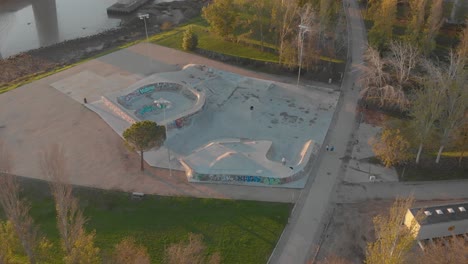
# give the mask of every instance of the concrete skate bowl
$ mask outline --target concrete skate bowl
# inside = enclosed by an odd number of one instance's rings
[[[196,150],[189,155],[179,160],[185,170],[189,182],[199,182],[222,183],[248,185],[282,185],[301,179],[309,170],[312,163],[311,160],[315,158],[319,147],[314,141],[310,140],[306,142],[294,161],[294,166],[286,166],[281,161],[275,161],[268,158],[272,148],[272,142],[267,140],[257,140],[259,141],[236,139],[225,139],[212,142]]]
[[[131,123],[137,120],[150,120],[162,125],[166,125],[168,129],[176,128],[180,128],[191,123],[191,117],[197,113],[202,109],[205,102],[205,98],[204,93],[201,93],[185,85],[172,82],[158,82],[143,85],[129,93],[116,97],[117,107],[108,105],[113,103],[108,99],[103,96],[103,101],[120,116]]]

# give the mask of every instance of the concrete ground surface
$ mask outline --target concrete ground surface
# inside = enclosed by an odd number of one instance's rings
[[[31,83],[9,92],[0,95],[0,137],[8,146],[14,161],[13,174],[42,179],[39,162],[41,153],[54,143],[60,144],[65,149],[70,180],[74,184],[100,188],[142,192],[151,194],[238,199],[284,202],[291,202],[297,199],[299,190],[290,189],[209,184],[189,184],[182,173],[175,173],[171,179],[167,170],[150,168],[143,172],[139,172],[139,155],[126,149],[120,137],[97,115],[82,105],[83,97],[89,97],[92,101],[97,91],[91,87],[83,87],[76,95],[66,90],[61,92],[50,86],[61,80],[87,70],[101,76],[114,76],[116,80],[126,80],[130,82],[145,77],[123,68],[122,64],[112,65],[98,59],[89,61],[72,68]],[[190,63],[201,64],[252,77],[294,83],[293,79],[254,72],[221,63],[202,57],[150,44],[151,56],[170,66],[169,71]],[[141,44],[128,48],[133,52],[144,54],[149,44]],[[314,89],[310,84],[303,89]],[[113,87],[104,85],[105,90]]]
[[[162,149],[147,152],[145,159],[151,166],[168,168],[167,148],[170,148],[171,168],[181,169],[175,160],[191,156],[191,160],[197,160],[194,169],[198,173],[236,175],[249,175],[281,178],[289,176],[301,170],[306,164],[312,151],[307,151],[308,155],[304,158],[300,155],[305,145],[310,145],[312,150],[321,145],[331,120],[339,94],[331,89],[304,90],[294,85],[257,79],[198,65],[185,66],[183,71],[174,71],[157,73],[139,81],[140,86],[134,84],[128,89],[108,95],[102,94],[114,101],[114,105],[121,105],[113,99],[118,95],[124,95],[149,83],[162,82],[173,82],[182,83],[198,91],[205,97],[203,109],[194,116],[191,124],[179,129],[168,130],[168,137]],[[236,150],[241,156],[229,156],[222,159],[222,165],[211,157],[217,158],[215,154],[204,155],[196,150],[210,143],[224,140],[241,139],[245,141],[270,141],[272,145],[259,153],[243,155],[241,149]],[[130,124],[102,108],[99,101],[91,103],[90,109],[96,112],[120,135]],[[176,99],[175,93],[157,92],[152,95],[153,99],[161,96],[172,101],[175,106],[165,112],[166,118],[176,114],[178,109],[185,109],[187,103]],[[118,54],[109,54],[100,60],[110,60],[105,58],[111,55],[113,63],[119,64]],[[144,119],[161,120],[163,113],[149,115]],[[141,100],[151,101],[146,96],[136,100],[131,104],[142,106]],[[121,60],[132,60],[131,52],[126,52]],[[120,108],[134,118],[133,111],[120,106]],[[302,185],[288,184],[296,188],[303,187],[304,181],[301,181]],[[78,79],[73,76],[66,79],[72,81]],[[283,156],[286,160],[285,164],[281,163]],[[212,164],[212,166],[201,166],[201,164]],[[241,161],[235,157],[244,157]]]

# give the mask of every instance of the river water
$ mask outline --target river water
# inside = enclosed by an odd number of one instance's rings
[[[0,58],[5,58],[27,50],[33,49],[76,38],[93,35],[100,32],[113,28],[118,27],[120,23],[120,19],[108,17],[106,9],[118,0],[0,0]]]

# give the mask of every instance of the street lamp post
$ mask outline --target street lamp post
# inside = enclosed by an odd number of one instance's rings
[[[146,19],[149,19],[149,14],[138,14],[139,19],[143,20],[144,22],[146,38],[147,44],[146,51],[149,62],[149,66],[151,70],[152,63],[151,60],[149,56],[149,48],[148,46],[149,40],[147,28]]]
[[[301,71],[302,65],[303,47],[304,38],[306,33],[310,31],[310,27],[306,26],[301,24],[300,26],[299,24],[299,35],[300,47],[299,66],[297,82],[297,86],[299,86]]]

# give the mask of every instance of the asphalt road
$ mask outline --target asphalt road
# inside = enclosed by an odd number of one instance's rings
[[[342,85],[342,93],[333,122],[324,143],[335,147],[333,152],[323,150],[311,173],[316,175],[308,178],[314,180],[308,182],[301,195],[290,218],[290,222],[285,229],[268,263],[278,263],[282,264],[293,263],[306,263],[313,254],[324,226],[323,222],[338,178],[344,173],[343,166],[347,159],[341,159],[350,151],[347,147],[353,136],[353,131],[357,128],[356,115],[356,107],[359,96],[359,89],[353,89],[359,73],[354,66],[362,63],[362,55],[367,45],[364,26],[356,0],[344,1],[348,23],[349,58],[348,64]]]

